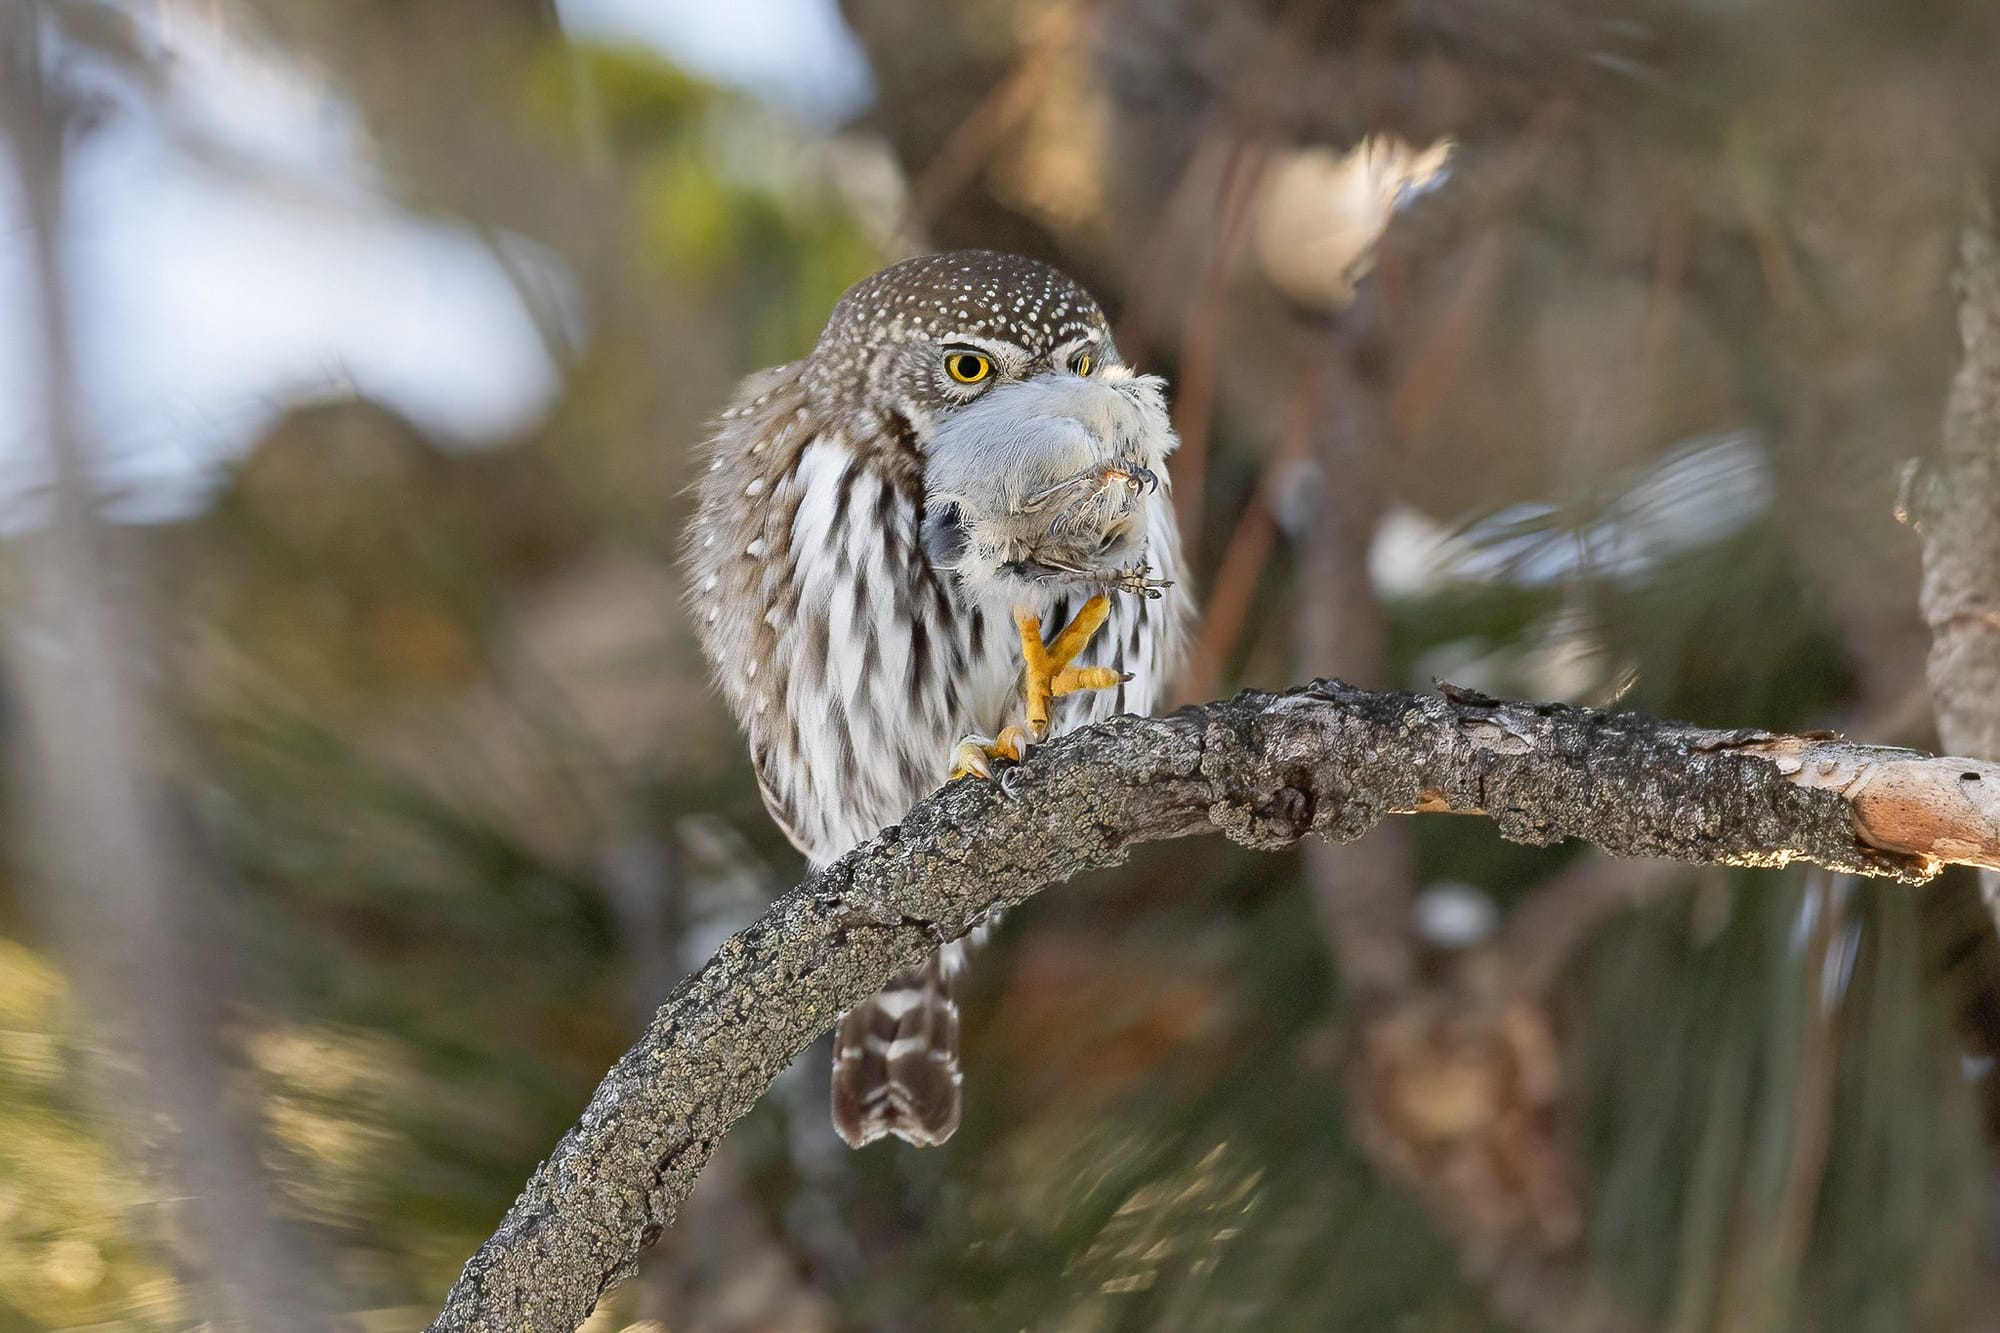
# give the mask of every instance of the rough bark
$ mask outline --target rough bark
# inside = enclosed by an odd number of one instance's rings
[[[853,1003],[984,916],[1088,869],[1120,863],[1134,844],[1217,831],[1255,849],[1286,847],[1309,832],[1351,841],[1388,814],[1432,811],[1488,814],[1506,837],[1539,844],[1580,837],[1615,853],[1763,867],[1805,861],[1852,873],[1922,882],[1947,861],[2000,866],[2000,766],[1852,744],[1836,738],[1703,729],[1631,715],[1499,701],[1449,687],[1442,695],[1367,692],[1332,681],[1275,694],[1249,693],[1159,719],[1118,718],[1049,744],[998,783],[958,781],[916,806],[902,822],[788,893],[674,990],[454,1285],[433,1330],[574,1329],[671,1222],[715,1146],[789,1062]]]
[[[1959,319],[1964,358],[1950,391],[1938,464],[1924,476],[1918,515],[1923,541],[1923,573],[1919,605],[1932,636],[1928,675],[1941,744],[1954,752],[2000,759],[2000,243],[1996,242],[1990,205],[1977,195],[1962,239]],[[2000,922],[2000,877],[1990,871],[1980,877],[1989,912]]]

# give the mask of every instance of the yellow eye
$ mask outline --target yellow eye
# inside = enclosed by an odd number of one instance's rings
[[[1094,363],[1091,355],[1086,352],[1078,355],[1073,362],[1074,372],[1079,376],[1088,376]]]
[[[972,352],[953,352],[945,358],[945,367],[951,379],[961,384],[975,384],[983,381],[991,375],[993,367],[990,359],[984,355]]]

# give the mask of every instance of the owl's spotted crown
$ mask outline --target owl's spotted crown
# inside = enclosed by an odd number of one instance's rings
[[[856,284],[835,304],[814,359],[913,337],[939,339],[960,336],[1001,338],[1036,354],[1106,328],[1105,317],[1093,298],[1063,272],[1041,261],[993,251],[967,250],[920,256],[898,263]]]

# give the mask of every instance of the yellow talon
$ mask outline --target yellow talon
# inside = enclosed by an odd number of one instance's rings
[[[1107,667],[1092,666],[1088,667],[1068,667],[1057,673],[1051,683],[1053,697],[1060,697],[1086,690],[1112,688],[1128,679],[1126,674]]]
[[[993,759],[1006,759],[1019,764],[1025,757],[1028,747],[1048,734],[1050,705],[1054,699],[1087,690],[1114,688],[1130,677],[1110,667],[1070,665],[1109,617],[1110,599],[1102,594],[1091,597],[1053,641],[1044,642],[1038,617],[1016,611],[1024,664],[1023,686],[1025,725],[1009,725],[994,739],[968,735],[955,749],[948,780],[971,776],[991,779]]]
[[[1129,678],[1114,669],[1104,667],[1073,667],[1069,664],[1082,652],[1110,614],[1109,596],[1101,594],[1091,597],[1053,641],[1043,642],[1039,618],[1016,611],[1025,670],[1023,690],[1028,734],[1037,740],[1048,735],[1050,706],[1053,699],[1086,690],[1112,688]]]
[[[968,737],[957,746],[948,781],[971,775],[990,779],[992,775],[991,760],[1003,758],[1018,763],[1024,759],[1029,742],[1028,734],[1018,725],[1008,725],[992,742],[977,736]]]

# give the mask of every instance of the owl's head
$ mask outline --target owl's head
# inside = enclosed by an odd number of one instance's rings
[[[1119,364],[1108,323],[1095,300],[1061,271],[1037,260],[991,251],[959,251],[913,257],[857,283],[838,301],[807,365],[808,392],[850,410],[898,414],[909,423],[922,445],[939,421],[1009,385],[1053,376],[1094,377]]]
[[[802,386],[828,420],[847,423],[850,441],[886,437],[909,449],[896,460],[921,471],[925,505],[922,544],[934,566],[951,570],[965,588],[1012,598],[1054,581],[1141,588],[1128,573],[1144,561],[1154,497],[1174,440],[1159,379],[1136,375],[1118,359],[1106,317],[1088,293],[1060,271],[1036,260],[984,250],[921,256],[893,266],[857,284],[839,301],[802,375]]]

